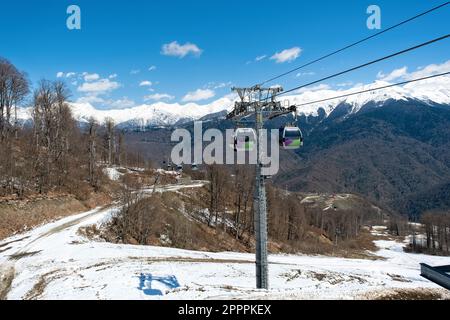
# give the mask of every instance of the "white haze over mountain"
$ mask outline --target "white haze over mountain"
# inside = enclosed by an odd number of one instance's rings
[[[183,104],[175,103],[166,103],[160,102],[152,104],[147,104],[125,109],[103,110],[96,109],[89,103],[70,103],[74,117],[81,122],[87,122],[91,117],[102,123],[108,118],[112,118],[117,125],[124,124],[135,126],[166,126],[199,119],[208,115],[225,111],[230,111],[233,107],[236,100],[236,95],[228,95],[205,105],[194,103]],[[328,116],[340,103],[346,103],[352,106],[352,113],[356,113],[366,104],[372,102],[379,104],[391,99],[398,101],[412,99],[418,100],[430,104],[439,104],[450,105],[450,75],[417,82],[376,91],[299,107],[299,114],[317,116],[319,108],[323,108]],[[349,89],[342,89],[334,90],[325,85],[303,89],[292,95],[280,96],[280,100],[289,105],[306,103],[387,85],[389,82],[380,80],[368,85],[357,85]],[[30,109],[20,109],[18,115],[20,120],[27,120],[31,118]]]

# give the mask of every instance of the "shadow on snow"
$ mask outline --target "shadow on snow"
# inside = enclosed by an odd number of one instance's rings
[[[174,289],[180,287],[180,285],[177,279],[174,275],[164,276],[154,276],[151,274],[141,274],[139,277],[139,285],[138,289],[143,291],[145,295],[158,295],[162,296],[163,294],[161,290],[152,287],[155,282],[162,284],[169,289]]]

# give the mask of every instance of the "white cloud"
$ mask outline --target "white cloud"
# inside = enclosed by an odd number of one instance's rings
[[[320,84],[315,86],[302,88],[297,91],[297,93],[301,94],[301,93],[317,91],[324,90],[328,90],[332,88],[329,85],[325,84]]]
[[[130,73],[130,74],[135,75],[140,73],[140,70],[138,69],[133,69],[135,70],[131,70]]]
[[[230,82],[224,82],[218,83],[214,82],[210,82],[203,87],[206,89],[214,89],[212,90],[220,89],[226,87],[230,87],[232,86],[232,82],[228,81]]]
[[[83,73],[84,79],[86,81],[94,81],[100,79],[100,78],[99,74],[95,73],[91,74],[87,73]]]
[[[425,77],[441,73],[450,72],[450,60],[447,61],[441,64],[432,64],[427,66],[423,68],[418,68],[417,71],[410,73],[405,76],[405,79],[409,80],[414,79]]]
[[[152,82],[147,80],[140,82],[139,86],[144,87],[144,86],[148,86],[148,87],[152,86]]]
[[[56,75],[57,78],[64,78],[62,77],[70,78],[74,77],[78,74],[74,72],[63,73],[65,72],[58,72]]]
[[[224,99],[228,99],[233,101],[238,99],[239,97],[237,93],[233,92],[228,94],[227,94],[224,96],[223,97]]]
[[[267,58],[267,55],[260,55],[262,56],[257,56],[254,60],[250,61],[248,61],[247,60],[246,65],[248,65],[254,62],[259,62]]]
[[[353,85],[353,89],[357,88],[358,89],[362,89],[365,85],[364,83],[360,82],[357,83]]]
[[[161,93],[155,93],[155,94],[144,96],[144,101],[148,101],[153,100],[151,101],[169,100],[173,100],[175,97],[171,95],[165,93],[159,94]]]
[[[114,100],[110,100],[105,102],[104,104],[109,106],[114,109],[122,109],[131,108],[135,106],[135,102],[127,97],[123,97],[122,99]]]
[[[97,96],[98,95],[93,94],[89,94],[89,95],[81,97],[76,100],[77,103],[89,103],[93,104],[95,103],[99,103],[101,104],[105,102],[106,101],[102,98]]]
[[[111,74],[110,76],[109,74],[109,79],[113,79],[117,78],[118,75],[116,74]]]
[[[207,89],[196,89],[198,90],[192,92],[188,92],[183,98],[182,101],[185,102],[192,102],[197,101],[206,100],[215,96],[215,92],[213,90]]]
[[[77,103],[85,103],[96,104],[104,106],[110,109],[122,109],[131,108],[135,106],[135,102],[127,97],[123,97],[122,99],[114,100],[110,99],[106,100],[98,96],[99,95],[95,93],[91,93],[87,95],[82,97],[81,97],[76,100]]]
[[[381,71],[377,74],[377,78],[383,81],[387,81],[388,82],[396,80],[409,80],[421,78],[441,73],[450,72],[450,60],[449,60],[441,64],[432,64],[425,67],[418,68],[417,70],[412,72],[408,72],[408,68],[406,66],[402,68],[396,69],[389,73],[390,74],[385,74]]]
[[[405,65],[405,67],[393,70],[392,72],[386,75],[381,72],[381,71],[377,74],[377,78],[383,81],[389,82],[390,81],[398,79],[404,77],[408,72],[407,73],[408,68]]]
[[[300,72],[296,74],[296,77],[308,76],[312,76],[316,74],[315,72]]]
[[[100,79],[100,80],[93,82],[86,82],[79,86],[77,90],[80,92],[95,93],[100,94],[108,92],[116,89],[120,87],[120,83],[113,81],[108,80],[110,79]]]
[[[353,82],[352,81],[348,81],[346,82],[345,82],[337,84],[338,87],[345,87],[352,86],[353,84]]]
[[[202,50],[196,45],[189,42],[183,45],[181,45],[176,41],[175,41],[168,44],[163,44],[161,54],[168,56],[173,56],[181,58],[183,58],[188,55],[191,54],[195,56],[199,56],[202,54]]]
[[[157,67],[153,65],[149,67],[148,70],[149,71],[153,71],[157,69]]]
[[[232,82],[227,82],[225,83],[220,83],[214,86],[213,89],[220,89],[225,87],[229,87],[232,86]]]
[[[258,62],[263,60],[268,56],[266,55],[260,55],[262,56],[257,56],[255,59],[256,62]]]
[[[292,48],[283,50],[283,51],[275,53],[275,54],[269,59],[274,60],[278,63],[291,62],[297,59],[300,55],[302,51],[302,49],[298,47],[294,47]]]

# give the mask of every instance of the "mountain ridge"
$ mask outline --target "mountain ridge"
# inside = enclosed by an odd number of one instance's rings
[[[206,104],[190,103],[186,104],[158,102],[153,104],[144,104],[130,108],[105,110],[97,109],[89,103],[70,103],[73,115],[78,122],[86,123],[91,117],[103,124],[107,118],[111,118],[119,128],[139,128],[169,126],[187,123],[192,121],[211,118],[215,115],[222,116],[226,112],[231,111],[237,98],[235,95],[231,94]],[[298,108],[299,115],[317,117],[323,112],[327,118],[341,105],[346,105],[349,109],[346,114],[355,114],[367,108],[367,106],[377,107],[385,105],[389,100],[402,101],[419,101],[425,105],[432,106],[450,106],[450,77],[442,77],[390,88],[351,96],[330,101],[320,102]],[[357,85],[349,89],[332,90],[328,88],[318,87],[310,90],[302,89],[295,94],[279,98],[282,103],[290,105],[294,104],[299,105],[306,103],[375,88],[390,83],[382,81],[377,81],[368,85]],[[18,115],[19,120],[23,122],[31,120],[31,108],[20,108]]]
[[[360,194],[386,208],[406,214],[419,215],[425,210],[431,210],[435,208],[450,208],[450,196],[440,191],[438,198],[432,190],[446,190],[450,180],[450,110],[447,106],[430,108],[425,104],[410,100],[401,102],[392,100],[381,108],[374,108],[353,115],[345,119],[329,117],[306,133],[304,148],[296,152],[297,159],[290,156],[281,157],[280,174],[274,178],[276,183],[287,185],[291,190],[314,192],[344,192]],[[427,199],[420,208],[416,206],[417,199]]]

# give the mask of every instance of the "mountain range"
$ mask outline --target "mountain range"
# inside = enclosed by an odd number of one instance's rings
[[[304,147],[296,152],[281,151],[280,171],[272,181],[281,187],[295,191],[325,193],[351,193],[363,196],[386,210],[416,217],[428,210],[450,210],[450,77],[442,77],[391,88],[313,104],[299,108],[298,123],[306,137]],[[145,157],[159,163],[171,154],[170,134],[175,125],[190,129],[194,120],[208,120],[204,125],[204,129],[213,127],[221,129],[232,128],[233,124],[223,116],[234,107],[235,97],[230,95],[205,105],[189,104],[184,105],[159,103],[118,110],[98,110],[88,104],[71,104],[74,116],[81,124],[92,117],[102,122],[108,117],[112,118],[119,128],[127,129],[127,144]],[[304,90],[283,98],[285,104],[300,104],[383,86],[389,83],[379,81],[362,87],[357,85],[350,89],[333,90],[325,86]],[[288,116],[278,118],[268,123],[268,127],[276,128],[292,119]],[[21,109],[19,116],[24,122],[30,119],[29,110]]]
[[[89,103],[71,103],[71,108],[74,116],[80,123],[87,122],[91,117],[102,123],[107,118],[112,118],[119,128],[143,128],[175,126],[204,118],[213,115],[222,115],[232,109],[237,96],[231,94],[204,105],[193,103],[184,104],[159,102],[152,104],[145,104],[131,108],[103,110],[97,109]],[[299,115],[318,117],[321,112],[328,116],[339,106],[344,104],[350,106],[349,114],[355,114],[368,105],[380,105],[389,100],[403,101],[416,100],[429,105],[443,105],[450,104],[450,77],[442,77],[409,84],[404,86],[391,88],[313,104],[299,108]],[[360,91],[371,89],[389,84],[383,81],[377,81],[369,85],[356,85],[349,89],[332,90],[325,85],[320,85],[307,90],[303,89],[292,95],[281,97],[282,103],[287,104],[301,104]],[[19,116],[20,121],[28,121],[31,117],[30,109],[20,109]]]
[[[292,190],[323,193],[332,193],[345,192],[363,195],[386,209],[412,216],[418,216],[427,210],[450,209],[450,193],[448,192],[450,183],[450,106],[414,100],[399,101],[391,99],[381,104],[366,104],[358,113],[348,116],[351,105],[341,104],[327,117],[313,123],[306,118],[300,119],[300,125],[305,128],[305,146],[294,155],[285,155],[281,157],[281,172],[274,178],[275,182]]]

